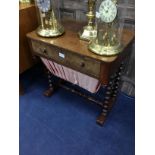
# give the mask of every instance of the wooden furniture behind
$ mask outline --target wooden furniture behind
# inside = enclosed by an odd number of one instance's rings
[[[33,63],[32,57],[28,43],[26,36],[27,33],[32,31],[37,28],[38,24],[36,12],[35,6],[32,4],[20,4],[19,7],[19,72],[22,73],[33,66],[34,62]]]
[[[120,78],[121,72],[123,69],[123,62],[129,53],[130,51],[126,49],[129,48],[131,44],[134,37],[134,35],[131,31],[127,30],[124,30],[123,34],[123,38],[122,43],[123,41],[124,50],[123,52],[116,56],[106,57],[97,55],[89,51],[87,47],[88,47],[88,42],[83,41],[79,40],[77,33],[81,28],[83,25],[83,23],[76,22],[70,21],[65,21],[63,24],[65,28],[66,33],[62,36],[57,38],[43,38],[38,36],[35,31],[32,32],[27,34],[28,39],[29,37],[29,42],[34,55],[41,56],[65,66],[73,69],[97,79],[102,83],[100,84],[107,86],[107,89],[104,102],[102,106],[102,111],[98,118],[97,117],[97,122],[101,125],[104,123],[105,119],[115,100],[118,89]],[[64,55],[66,57],[64,58],[59,57],[60,53]]]

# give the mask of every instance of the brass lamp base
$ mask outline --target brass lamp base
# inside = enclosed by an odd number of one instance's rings
[[[63,26],[59,26],[57,29],[53,29],[45,28],[47,29],[40,27],[42,26],[39,26],[36,31],[38,32],[36,33],[40,36],[45,37],[56,37],[62,35],[64,33],[64,29]]]
[[[97,34],[97,32],[96,28],[95,28],[91,26],[86,26],[82,28],[84,29],[83,30],[79,32],[79,36],[81,40],[84,40],[89,41],[95,38],[96,38]]]
[[[100,45],[94,42],[91,42],[88,47],[88,48],[90,51],[99,55],[107,56],[111,56],[119,54],[121,52],[122,52],[123,47],[122,46],[119,42],[117,45],[113,46],[108,46]]]

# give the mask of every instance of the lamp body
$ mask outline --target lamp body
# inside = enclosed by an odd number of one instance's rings
[[[80,32],[79,31],[79,36],[81,40],[84,40],[89,41],[95,38],[97,34],[97,32],[95,20],[95,15],[96,5],[96,1],[94,0],[88,0],[88,4],[87,2],[88,7],[88,11],[86,15],[87,16],[88,24],[82,28]]]

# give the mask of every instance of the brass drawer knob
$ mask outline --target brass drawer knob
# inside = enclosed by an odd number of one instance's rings
[[[47,51],[44,47],[43,52],[45,54],[47,54]]]
[[[83,62],[81,62],[80,66],[83,67],[85,67],[85,63]]]

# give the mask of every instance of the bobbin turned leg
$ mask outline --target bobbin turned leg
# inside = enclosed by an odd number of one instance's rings
[[[21,83],[20,81],[19,84],[19,95],[24,95],[24,89],[22,84]]]
[[[104,101],[102,111],[100,115],[98,117],[96,121],[99,125],[103,125],[103,124],[105,121],[106,117],[108,113],[110,103],[111,99],[112,91],[112,86],[113,82],[111,78],[110,81],[106,89]]]
[[[117,94],[119,89],[120,82],[123,69],[123,63],[122,63],[119,68],[114,79],[114,84],[112,90],[112,98],[116,99]]]
[[[54,91],[54,89],[51,78],[52,78],[52,73],[51,75],[50,71],[47,71],[48,79],[49,88],[44,92],[44,95],[47,97],[53,96],[52,95]]]
[[[123,63],[122,63],[119,68],[118,70],[110,79],[108,86],[107,85],[104,101],[103,108],[101,113],[98,117],[96,121],[99,125],[103,125],[105,121],[109,111],[110,111],[116,99],[116,98],[118,91],[120,80],[121,76],[120,78],[123,68]]]

